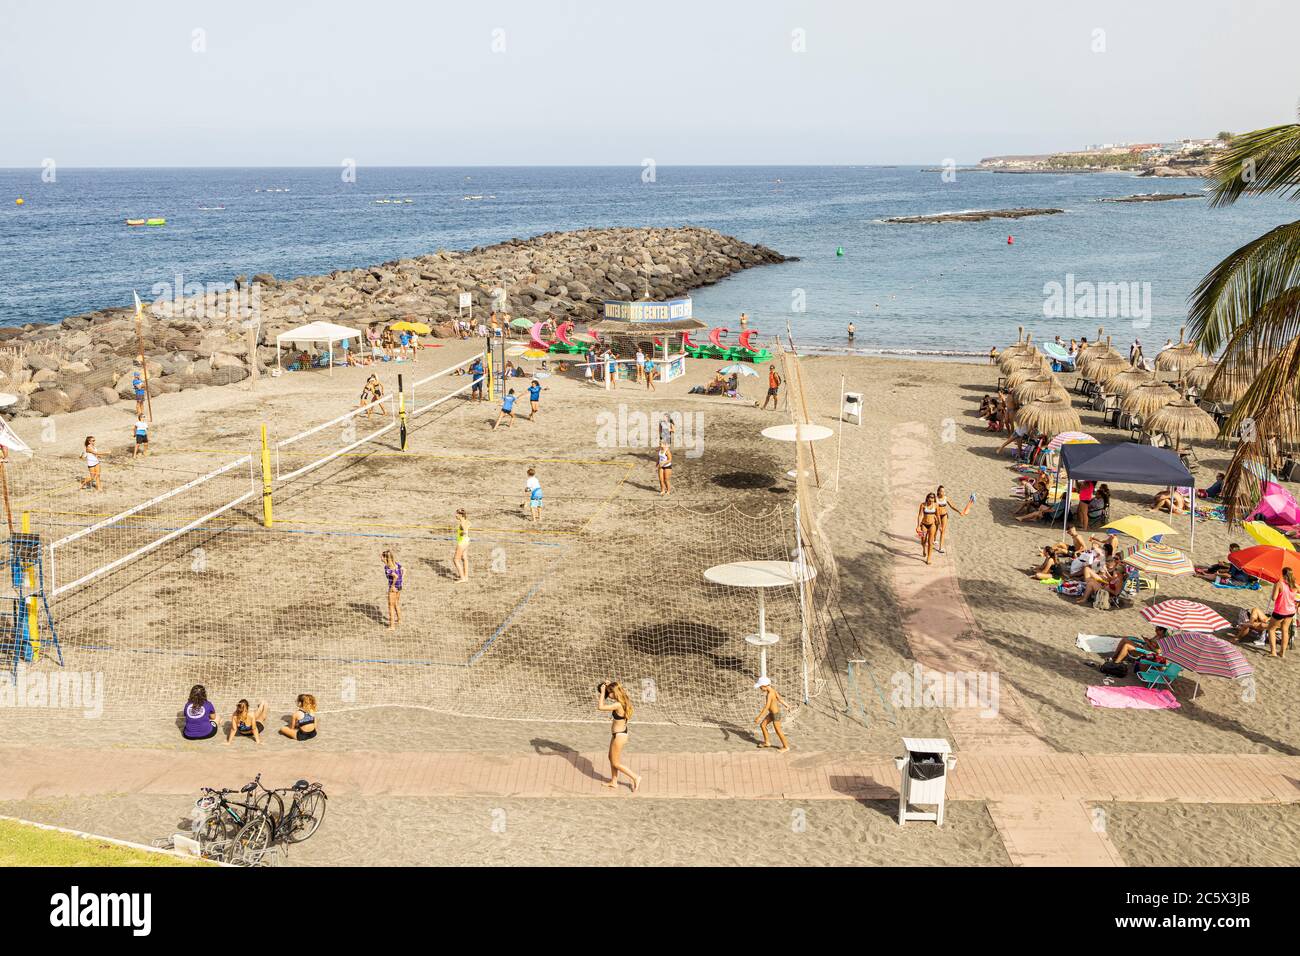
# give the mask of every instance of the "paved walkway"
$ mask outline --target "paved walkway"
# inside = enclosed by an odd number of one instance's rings
[[[214,743],[201,750],[115,749],[110,751],[59,747],[0,747],[0,801],[122,793],[194,795],[201,786],[238,786],[260,772],[273,786],[284,786],[301,777],[322,782],[330,793],[375,796],[484,796],[534,798],[614,797],[605,787],[606,754],[570,751],[496,755],[418,752],[329,752],[302,746],[291,752],[256,752],[251,744],[229,749]],[[949,799],[990,802],[1081,802],[1300,803],[1300,757],[1261,755],[1175,755],[994,754],[962,752],[949,783]],[[644,777],[640,797],[678,799],[897,800],[898,774],[891,755],[753,751],[629,756],[629,766]]]

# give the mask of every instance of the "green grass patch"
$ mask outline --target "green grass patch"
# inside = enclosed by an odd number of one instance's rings
[[[121,867],[161,866],[166,867],[212,865],[205,861],[159,853],[151,853],[93,838],[85,838],[62,832],[48,830],[10,820],[0,820],[0,867],[69,867],[76,866]]]

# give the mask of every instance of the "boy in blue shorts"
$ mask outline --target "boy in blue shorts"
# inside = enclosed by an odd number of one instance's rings
[[[516,399],[514,389],[510,389],[507,395],[504,397],[502,406],[497,419],[493,426],[493,431],[507,418],[513,423],[514,417],[513,409]]]
[[[484,366],[482,360],[476,360],[471,367],[470,371],[473,376],[471,394],[471,398],[479,401],[483,400]]]
[[[531,521],[539,522],[543,500],[543,492],[539,481],[536,477],[535,468],[530,467],[527,471],[527,478],[525,491],[526,497],[526,503],[531,512]]]

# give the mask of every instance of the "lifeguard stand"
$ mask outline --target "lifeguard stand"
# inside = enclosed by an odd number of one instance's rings
[[[63,666],[64,662],[51,611],[46,596],[39,534],[24,532],[11,534],[9,541],[9,558],[12,592],[9,596],[11,603],[11,615],[4,632],[4,642],[12,647],[12,672],[16,678],[19,663],[35,663],[46,646],[52,646],[59,665]],[[40,621],[42,608],[44,612],[46,632],[42,636]]]

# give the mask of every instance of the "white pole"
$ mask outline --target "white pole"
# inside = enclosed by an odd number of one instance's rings
[[[1189,511],[1190,537],[1188,552],[1190,553],[1194,550],[1195,528],[1195,515],[1196,493],[1195,479],[1193,477],[1190,489]]]
[[[840,486],[840,463],[842,459],[842,442],[844,417],[845,375],[841,375],[841,385],[839,415],[839,433],[837,439],[837,456],[835,476],[835,489],[838,494]],[[861,422],[861,414],[859,411],[859,419]]]

